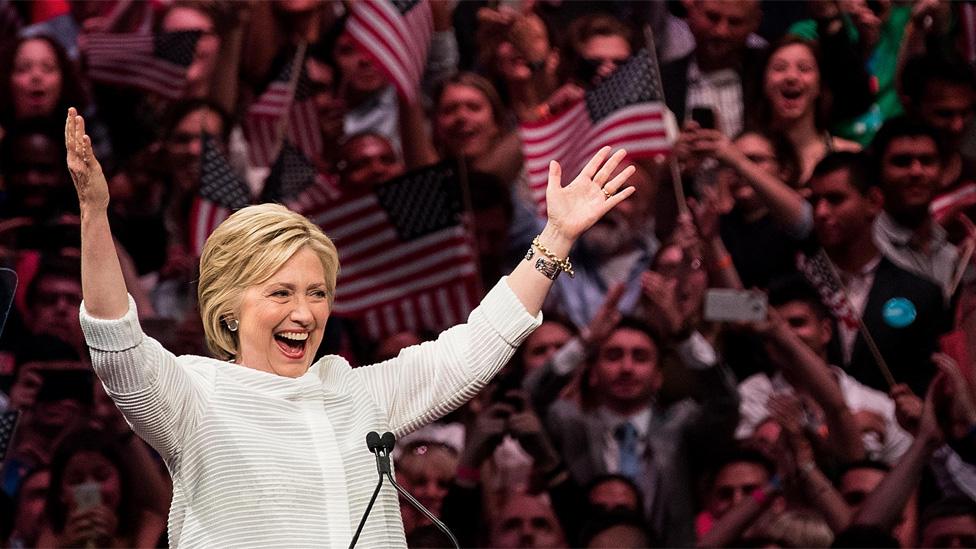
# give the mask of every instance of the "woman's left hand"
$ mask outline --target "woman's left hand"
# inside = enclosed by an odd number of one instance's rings
[[[621,149],[611,155],[611,147],[604,147],[586,164],[579,175],[568,186],[563,186],[561,181],[562,171],[560,164],[555,161],[550,161],[547,192],[548,226],[557,236],[572,242],[615,206],[630,196],[635,190],[633,186],[620,189],[636,169],[632,166],[628,166],[615,176],[611,177],[620,163],[626,155],[626,151]]]

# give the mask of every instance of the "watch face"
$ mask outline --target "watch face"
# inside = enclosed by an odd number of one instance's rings
[[[539,258],[535,264],[535,268],[549,279],[554,280],[559,271],[555,263],[555,262],[545,260],[544,258]]]

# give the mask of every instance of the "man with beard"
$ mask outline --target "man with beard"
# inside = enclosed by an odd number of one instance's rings
[[[640,275],[647,269],[658,246],[653,227],[653,221],[649,219],[649,208],[654,200],[655,183],[647,170],[636,164],[636,171],[629,180],[636,189],[636,199],[622,203],[583,234],[571,257],[576,277],[562,277],[556,280],[546,308],[556,310],[568,318],[580,329],[587,327],[603,303],[608,289],[623,281],[625,289],[618,303],[618,310],[624,314],[633,313],[641,295]]]
[[[692,444],[705,442],[713,448],[731,439],[738,416],[738,398],[732,379],[710,346],[694,348],[690,339],[677,344],[676,349],[682,361],[697,378],[700,391],[697,402],[689,398],[664,405],[656,400],[663,381],[661,358],[664,349],[662,342],[645,323],[624,317],[588,363],[581,379],[581,399],[577,400],[561,399],[550,406],[546,420],[547,429],[575,481],[584,486],[598,476],[613,473],[631,478],[640,490],[644,515],[655,536],[666,546],[692,546],[695,540],[693,529],[694,503],[689,487],[694,486],[690,462]]]

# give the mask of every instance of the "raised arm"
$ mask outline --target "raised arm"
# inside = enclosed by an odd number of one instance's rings
[[[128,298],[122,271],[107,217],[109,194],[107,183],[100,164],[93,154],[90,137],[85,134],[85,122],[73,106],[68,112],[65,128],[65,139],[67,151],[67,164],[78,195],[81,218],[81,244],[82,292],[86,309],[92,317],[104,319],[114,319],[122,317],[128,311]]]
[[[578,237],[615,206],[633,194],[635,187],[622,187],[636,169],[630,165],[614,177],[610,177],[627,153],[621,149],[611,156],[611,149],[605,146],[586,165],[578,176],[567,186],[562,186],[562,169],[557,161],[550,162],[547,192],[548,221],[537,242],[558,258],[565,259]],[[520,261],[508,278],[508,284],[530,315],[537,315],[552,285],[552,280],[535,268],[536,261]],[[533,246],[537,258],[542,258],[544,251]]]

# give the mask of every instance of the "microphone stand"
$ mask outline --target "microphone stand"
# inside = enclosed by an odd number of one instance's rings
[[[456,549],[460,549],[459,543],[454,535],[447,526],[427,509],[406,490],[397,483],[391,473],[390,455],[395,445],[395,436],[388,431],[381,437],[374,431],[367,434],[367,447],[375,454],[379,476],[379,481],[348,549],[353,549],[356,543],[370,511],[382,485],[384,475],[399,493],[414,507],[418,510],[449,538]]]

